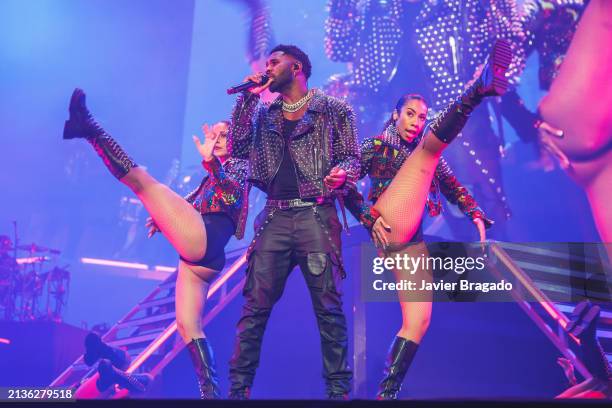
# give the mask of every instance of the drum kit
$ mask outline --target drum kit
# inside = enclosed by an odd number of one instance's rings
[[[61,251],[36,244],[14,245],[8,236],[0,236],[0,320],[22,321],[43,320],[61,321],[61,314],[67,302],[70,280],[70,273],[65,267],[50,266]]]

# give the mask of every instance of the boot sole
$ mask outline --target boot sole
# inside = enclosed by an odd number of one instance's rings
[[[86,95],[84,91],[79,88],[75,88],[71,96],[69,107],[70,117],[78,111],[88,111],[86,105]],[[86,138],[83,134],[82,136],[83,131],[79,125],[78,121],[74,121],[69,119],[65,121],[63,132],[63,139],[67,140],[77,138]]]
[[[506,74],[512,60],[512,53],[510,43],[506,40],[498,39],[493,46],[489,59],[490,66],[493,72],[493,88],[498,95],[503,95],[507,90],[509,86],[509,82]]]

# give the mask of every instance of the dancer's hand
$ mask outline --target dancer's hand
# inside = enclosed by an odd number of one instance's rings
[[[331,168],[331,170],[329,175],[324,178],[324,182],[328,188],[332,190],[338,188],[342,186],[346,180],[347,175],[345,170],[338,167]]]
[[[538,143],[540,150],[540,160],[545,171],[553,171],[555,166],[554,164],[555,160],[563,170],[567,170],[572,166],[568,158],[555,143],[554,140],[563,138],[564,134],[562,130],[556,128],[546,122],[542,121],[537,128],[538,132]]]
[[[149,238],[151,238],[155,233],[160,232],[160,230],[155,222],[152,218],[153,217],[148,217],[145,225],[149,230],[147,236]]]
[[[257,95],[261,94],[264,90],[268,89],[272,82],[272,78],[270,76],[268,80],[264,85],[260,86],[251,88],[249,91],[250,92]],[[244,79],[244,83],[245,82],[250,80],[257,83],[260,83],[263,75],[262,71],[248,76]]]
[[[482,243],[486,242],[486,230],[484,222],[481,218],[474,218],[473,221],[477,228],[479,235],[480,242]]]
[[[204,143],[201,143],[200,139],[195,135],[192,136],[195,145],[197,149],[205,161],[210,161],[213,157],[214,148],[217,141],[221,133],[215,133],[212,128],[210,128],[208,124],[205,124],[201,127],[205,137]]]
[[[389,244],[388,234],[391,230],[390,226],[387,224],[382,216],[379,216],[376,220],[372,228],[371,235],[376,247],[379,248],[385,249]]]

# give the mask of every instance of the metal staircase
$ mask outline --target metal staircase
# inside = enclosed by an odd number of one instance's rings
[[[127,373],[149,373],[154,377],[170,363],[185,346],[177,333],[177,326],[175,318],[175,287],[177,272],[175,272],[157,287],[102,336],[102,340],[111,346],[124,349],[132,359]],[[92,367],[86,366],[82,355],[51,383],[51,387],[67,387],[75,389],[76,398],[121,398],[127,394],[127,390],[114,388],[102,395],[95,386],[98,378],[97,364]],[[208,292],[207,311],[203,318],[203,328],[216,317],[221,310],[239,294],[244,284],[244,274],[238,273],[246,262],[246,255],[243,254],[232,263],[211,286]]]
[[[492,272],[500,277],[511,279],[516,284],[512,295],[519,305],[567,359],[571,361],[578,372],[585,378],[592,377],[574,351],[579,344],[579,340],[566,334],[564,329],[569,321],[568,317],[578,302],[587,298],[602,308],[601,316],[597,329],[597,335],[607,357],[608,361],[612,363],[612,278],[609,264],[605,260],[604,246],[600,244],[578,243],[492,243],[490,249],[494,259]]]

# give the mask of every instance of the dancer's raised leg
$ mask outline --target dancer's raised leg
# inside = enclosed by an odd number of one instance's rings
[[[137,166],[118,144],[95,120],[87,108],[85,92],[77,88],[73,93],[70,103],[70,118],[66,122],[63,135],[64,139],[85,138],[94,148],[112,174],[131,189],[139,198],[161,231],[184,259],[196,262],[202,258],[206,251],[207,235],[201,216],[190,204],[166,186],[155,179],[142,168]]]
[[[477,80],[459,97],[435,118],[418,146],[405,161],[389,186],[376,202],[375,209],[379,211],[391,228],[389,239],[393,246],[408,243],[419,227],[426,199],[435,170],[442,152],[460,132],[473,110],[485,97],[501,95],[507,89],[508,81],[505,75],[511,59],[510,45],[505,41],[499,39],[494,45],[488,61]]]

